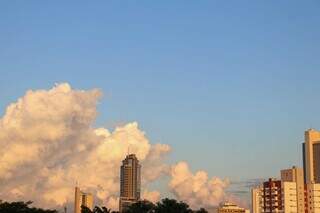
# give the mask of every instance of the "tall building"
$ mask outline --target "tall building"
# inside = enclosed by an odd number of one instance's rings
[[[93,210],[93,195],[89,193],[85,193],[81,191],[79,187],[75,187],[75,196],[74,209],[74,213],[81,213],[81,206],[85,206],[89,208],[91,210]]]
[[[251,196],[252,200],[251,199],[252,205],[252,212],[255,213],[261,213],[262,211],[261,207],[262,199],[262,194],[261,196],[262,190],[261,186],[253,188],[252,188],[251,192]]]
[[[293,207],[294,205],[297,208],[295,212],[301,213],[305,213],[305,204],[306,206],[305,199],[305,193],[304,176],[303,169],[301,168],[293,167],[290,169],[281,170],[281,181],[284,183],[282,184],[289,187],[283,187],[286,189],[292,189],[289,191],[283,191],[284,195],[288,195],[286,194],[289,193],[297,198],[292,198],[292,196],[291,196],[291,200],[295,200],[298,202],[295,204],[289,204]],[[297,191],[292,192],[292,194],[291,191],[294,187]],[[289,202],[284,201],[285,205]],[[290,211],[291,212],[294,210]]]
[[[140,198],[141,178],[141,166],[137,158],[134,154],[130,154],[126,156],[126,158],[122,161],[122,165],[120,169],[120,190],[119,211],[120,213],[124,211],[127,207],[133,203],[137,202]]]
[[[303,144],[303,164],[305,177],[305,181],[307,184],[314,183],[320,183],[320,132],[313,129],[308,129],[310,130],[305,131],[305,141]]]
[[[293,167],[290,169],[281,170],[281,180],[277,180],[271,178],[260,186],[252,189],[252,209],[253,213],[271,213],[275,212],[292,213],[303,213],[307,212],[307,198],[304,181],[304,177],[302,168]]]
[[[264,213],[282,212],[283,210],[283,204],[282,206],[283,198],[281,192],[282,192],[281,181],[270,178],[270,179],[262,184],[261,199],[261,212]]]
[[[225,203],[221,205],[218,209],[218,213],[249,213],[250,211],[243,208],[241,208],[236,205],[229,202],[225,202]]]
[[[285,213],[296,213],[298,212],[298,208],[297,204],[298,204],[297,200],[297,196],[296,191],[297,193],[296,183],[294,182],[283,182],[281,183],[282,203],[282,211]]]
[[[305,212],[312,213],[320,213],[320,184],[319,184],[310,183],[306,185],[307,196],[306,197],[307,211]]]

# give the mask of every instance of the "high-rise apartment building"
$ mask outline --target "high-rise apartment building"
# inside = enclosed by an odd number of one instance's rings
[[[227,202],[223,204],[218,208],[218,213],[249,213],[250,211],[243,208],[241,208],[236,205],[229,202]]]
[[[281,193],[282,191],[281,185],[281,181],[270,178],[270,179],[262,184],[261,199],[261,212],[264,213],[282,212],[283,210],[283,198]]]
[[[293,167],[290,169],[281,170],[281,180],[277,180],[271,178],[260,186],[252,189],[252,209],[253,213],[271,213],[275,212],[292,213],[303,213],[307,212],[306,195],[305,187],[304,182],[304,177],[302,168]]]
[[[305,140],[303,144],[303,169],[294,167],[290,169],[281,170],[281,180],[270,179],[264,183],[259,187],[252,189],[252,208],[254,213],[269,213],[273,212],[294,213],[320,213],[320,132],[313,129],[305,130]]]
[[[296,191],[297,193],[296,183],[294,182],[282,182],[281,185],[282,206],[282,212],[287,213],[297,213],[298,211],[298,207],[297,196]]]
[[[320,184],[308,183],[310,184],[306,184],[306,197],[307,211],[305,212],[312,213],[320,213]]]
[[[309,184],[312,183],[320,183],[320,132],[313,129],[308,129],[310,130],[305,131],[305,141],[303,144],[303,163],[305,178],[305,183]]]
[[[261,213],[262,211],[261,207],[262,199],[262,187],[260,186],[258,187],[252,188],[251,191],[251,195],[252,201],[251,199],[252,205],[252,212],[255,213]]]
[[[85,193],[81,191],[79,187],[75,187],[75,196],[74,209],[74,213],[81,213],[81,206],[85,206],[89,208],[91,210],[93,210],[93,195],[89,193]]]
[[[292,208],[296,205],[296,210],[295,212],[301,213],[305,213],[305,205],[306,207],[305,200],[305,193],[304,176],[303,169],[301,168],[293,167],[290,169],[281,170],[281,180],[286,187],[282,187],[286,190],[290,190],[288,191],[283,191],[283,194],[286,195],[289,193],[291,194],[291,201],[296,200],[297,204],[289,204]],[[297,191],[292,192],[293,188],[297,189],[295,190]],[[288,204],[288,202],[284,201],[285,204]],[[294,196],[296,197],[294,199],[293,195]],[[294,210],[290,211],[291,212]]]
[[[127,207],[133,203],[137,202],[140,198],[141,178],[141,166],[137,158],[134,154],[130,154],[126,156],[126,158],[122,161],[122,165],[120,169],[120,192],[119,209],[120,213],[124,211]]]

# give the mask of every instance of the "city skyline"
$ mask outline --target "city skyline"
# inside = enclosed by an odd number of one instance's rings
[[[96,172],[102,171],[94,180],[94,174],[87,180],[85,174],[90,176],[88,172],[78,174],[73,172],[75,166],[73,162],[65,172],[61,171],[60,163],[54,159],[57,170],[52,171],[53,179],[62,178],[70,172],[75,173],[71,175],[77,179],[83,176],[82,183],[85,189],[89,187],[96,190],[106,183],[112,181],[116,185],[122,182],[122,175],[118,176],[119,164],[123,156],[127,156],[123,163],[127,161],[129,150],[141,157],[146,168],[142,176],[144,180],[142,199],[147,199],[156,202],[167,195],[161,192],[161,188],[148,188],[163,177],[167,176],[171,178],[165,187],[178,199],[190,202],[191,207],[196,208],[203,206],[210,209],[215,208],[223,201],[232,201],[243,207],[249,208],[249,198],[243,197],[232,191],[233,183],[229,180],[216,177],[211,177],[204,171],[193,172],[189,166],[188,162],[182,161],[169,165],[164,160],[171,148],[168,144],[151,144],[139,128],[136,122],[130,123],[117,127],[113,132],[103,128],[94,129],[89,125],[96,116],[96,104],[101,95],[101,91],[96,89],[86,91],[73,89],[68,83],[56,84],[51,90],[39,90],[29,91],[16,103],[7,108],[6,115],[1,121],[4,128],[6,134],[15,129],[25,126],[21,133],[24,134],[29,132],[33,133],[34,126],[37,126],[39,121],[41,126],[37,127],[37,141],[32,141],[31,147],[42,141],[43,137],[55,141],[57,137],[65,137],[58,130],[56,121],[47,120],[47,115],[56,114],[58,119],[63,118],[62,123],[66,122],[69,127],[63,129],[68,135],[74,131],[80,133],[78,128],[83,129],[83,135],[73,136],[73,141],[66,138],[67,146],[74,146],[73,157],[64,156],[65,160],[71,162],[81,157],[83,162],[78,165]],[[98,198],[98,203],[104,203],[106,198],[108,205],[115,209],[121,203],[119,199],[124,194],[116,187],[112,186],[114,194],[101,200],[97,191],[93,197]],[[307,129],[305,133],[305,144],[315,147],[319,141],[319,132],[313,129]],[[316,159],[318,159],[317,151],[311,151],[315,157],[310,157],[314,163],[312,169],[307,169],[310,164],[306,152],[305,146],[300,146],[303,155],[305,171],[314,171],[318,166]],[[70,202],[69,195],[65,193],[64,197],[54,197],[56,204],[62,206]],[[107,172],[97,168],[103,164],[95,164],[97,160],[104,164],[106,163],[105,168],[112,166],[115,170]],[[12,147],[16,149],[17,145],[13,143],[8,153],[4,155],[2,159],[13,159],[17,156],[10,156]],[[257,185],[262,182],[262,178],[244,187],[248,194],[251,186]],[[72,178],[65,182],[66,191],[70,191],[70,185],[76,180]],[[17,195],[18,191],[9,191],[4,194],[14,199]],[[24,161],[9,162],[14,166],[24,165]],[[7,168],[9,161],[2,160],[2,170]],[[34,155],[41,157],[42,153],[30,152],[30,156]],[[56,196],[55,188],[47,188],[54,194],[48,196]],[[49,128],[50,132],[38,131],[43,128]],[[10,173],[7,173],[9,177],[3,178],[10,183]],[[35,124],[26,126],[34,118]],[[139,200],[141,190],[135,192],[139,194],[135,200]],[[84,138],[90,139],[84,143],[80,141]],[[207,197],[203,197],[201,190],[205,191]],[[93,145],[97,147],[91,150],[87,148]],[[124,163],[120,174],[124,174]],[[43,163],[45,167],[39,169],[47,169],[46,162]],[[41,118],[45,119],[45,125],[42,124]],[[101,190],[108,193],[109,189],[102,189]],[[57,106],[63,107],[57,111]],[[186,191],[185,187],[192,187]],[[272,174],[268,177],[277,177]],[[48,181],[52,181],[50,175]],[[50,145],[45,142],[44,146]],[[296,176],[291,173],[290,177]],[[211,182],[216,182],[212,186]],[[136,190],[131,189],[132,193]],[[135,155],[131,155],[136,159]]]
[[[114,208],[119,206],[119,168],[129,149],[135,154],[143,168],[141,172],[141,197],[155,202],[161,198],[166,197],[185,200],[192,208],[205,207],[209,209],[226,200],[239,206],[249,208],[251,199],[250,189],[272,177],[281,180],[281,170],[295,167],[304,169],[304,180],[312,192],[318,188],[311,184],[320,182],[319,136],[320,122],[318,116],[320,101],[318,97],[320,73],[320,30],[319,1],[302,2],[293,0],[257,2],[217,2],[205,0],[200,2],[171,1],[137,2],[101,1],[93,2],[45,2],[34,0],[23,2],[13,0],[0,2],[0,148],[0,200],[4,197],[10,200],[30,198],[37,204],[51,207],[70,205],[67,209],[73,208],[74,188],[77,181],[85,192],[91,192],[97,202]],[[310,140],[306,141],[303,132],[313,128],[315,133],[309,132]]]
[[[289,169],[281,169],[280,174],[281,178],[279,179],[272,177],[262,183],[251,188],[251,208],[254,213],[271,213],[275,212],[292,213],[320,213],[320,186],[318,173],[319,167],[319,158],[320,154],[318,144],[320,141],[320,131],[313,129],[309,129],[304,132],[305,139],[302,145],[303,169],[295,166]]]

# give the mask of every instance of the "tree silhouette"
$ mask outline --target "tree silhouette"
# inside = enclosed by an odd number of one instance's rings
[[[146,200],[140,201],[129,206],[125,213],[208,213],[203,207],[198,210],[193,211],[189,206],[189,205],[181,201],[179,203],[177,200],[173,199],[166,198],[156,203],[156,205],[151,202]]]
[[[164,198],[166,199],[162,199],[162,201],[157,203],[155,210],[156,213],[190,213],[194,212],[189,208],[189,205],[181,201],[179,202],[174,199]]]
[[[194,211],[189,208],[189,205],[183,202],[172,199],[165,198],[156,204],[156,205],[151,202],[146,200],[140,201],[129,206],[126,213],[208,213],[204,208]],[[25,202],[20,201],[18,202],[2,202],[0,199],[0,213],[58,213],[58,210],[48,210],[29,206],[33,203],[31,201]],[[112,211],[106,207],[99,207],[97,206],[92,210],[85,206],[81,206],[81,213],[119,213],[116,211]]]
[[[81,213],[93,213],[90,208],[87,207],[83,205],[81,207]]]
[[[92,210],[87,207],[83,205],[81,207],[81,213],[118,213],[114,211],[111,211],[111,209],[107,209],[109,208],[102,206],[104,207],[95,206],[93,210]]]
[[[145,200],[141,200],[143,201],[139,201],[129,206],[129,208],[124,212],[127,213],[151,213],[155,212],[155,206],[152,202]]]
[[[100,207],[96,206],[95,207],[93,211],[93,213],[111,213],[111,209],[109,209],[103,206],[104,207]]]
[[[25,202],[21,201],[17,202],[2,202],[0,199],[0,213],[59,213],[55,210],[47,210],[39,208],[33,207],[28,206],[32,204],[32,202],[31,201]]]
[[[208,211],[203,208],[199,208],[201,209],[194,211],[194,213],[208,213]]]

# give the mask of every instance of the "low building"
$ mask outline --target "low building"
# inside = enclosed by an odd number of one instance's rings
[[[218,209],[218,213],[250,213],[250,211],[240,207],[234,204],[229,202],[226,202],[222,204]]]

